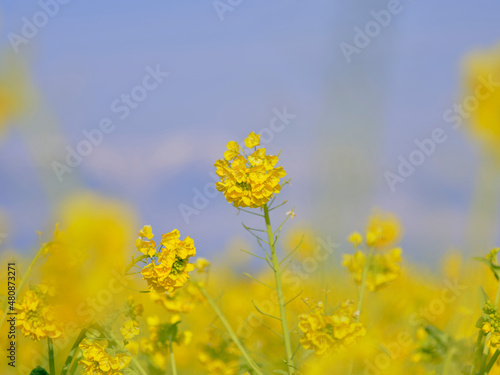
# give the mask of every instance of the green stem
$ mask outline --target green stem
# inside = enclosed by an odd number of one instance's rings
[[[48,337],[47,339],[48,345],[49,366],[50,371],[50,375],[56,375],[55,368],[54,353],[53,348],[53,344],[52,339]]]
[[[230,337],[233,342],[237,347],[241,353],[246,362],[253,370],[257,375],[263,375],[263,373],[250,356],[229,323],[226,318],[217,304],[212,298],[204,287],[196,282],[192,282],[200,291],[214,311],[223,325]]]
[[[283,338],[285,346],[286,358],[288,373],[290,375],[295,373],[295,368],[293,360],[293,351],[291,343],[290,332],[287,321],[285,302],[281,277],[281,272],[276,250],[276,244],[270,220],[268,207],[266,203],[264,206],[264,215],[265,219],[269,245],[272,258],[273,269],[275,276],[276,288],[280,312],[280,316],[283,334]]]
[[[85,338],[87,331],[85,327],[84,329],[82,329],[79,335],[75,341],[67,357],[62,369],[61,374],[62,375],[66,375],[71,367],[71,365],[75,356],[75,354],[78,350],[80,342]]]
[[[443,366],[443,375],[450,375],[453,373],[451,372],[453,356],[455,355],[457,349],[454,347],[453,347],[448,350]]]
[[[46,245],[43,245],[36,254],[35,256],[28,267],[25,274],[24,275],[16,289],[15,298],[17,301],[17,297],[19,293],[22,289],[28,278],[34,266],[38,260],[42,255],[46,249]],[[4,312],[0,320],[0,328],[2,327],[5,322],[7,315],[8,310],[5,306]],[[7,306],[7,303],[4,305]]]
[[[480,351],[482,346],[482,342],[484,335],[483,331],[479,330],[478,335],[474,349],[473,354],[473,362],[471,368],[471,373],[468,375],[473,375],[475,374],[475,370],[479,363],[482,353],[482,351],[480,355]]]
[[[136,264],[140,261],[144,259],[148,258],[148,255],[142,255],[132,261],[129,265],[124,268],[122,272],[124,275]]]
[[[77,352],[75,359],[72,364],[68,372],[69,375],[74,375],[74,374],[76,371],[80,360],[82,356],[82,354],[81,352]]]
[[[176,366],[174,353],[173,348],[173,344],[171,340],[170,339],[169,345],[170,353],[171,365],[172,369],[172,373],[173,375],[177,375],[177,370]]]
[[[497,349],[485,369],[485,373],[488,374],[491,370],[493,366],[498,358],[500,354],[500,350]]]
[[[366,290],[366,286],[369,270],[370,269],[374,251],[373,248],[371,248],[367,258],[365,266],[363,270],[363,272],[359,299],[358,302],[358,308],[357,306],[358,315],[357,319],[359,320],[360,318],[364,300],[364,298]]]

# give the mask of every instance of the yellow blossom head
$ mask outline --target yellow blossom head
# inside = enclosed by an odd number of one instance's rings
[[[251,155],[246,155],[241,148],[236,142],[232,141],[227,144],[227,149],[224,154],[224,158],[216,161],[215,165],[217,174],[222,181],[216,183],[217,190],[223,192],[227,201],[231,203],[236,207],[249,207],[256,208],[264,206],[273,196],[281,191],[281,179],[286,176],[285,170],[281,167],[276,167],[278,160],[278,156],[270,155],[266,155],[266,148],[257,148]],[[252,132],[245,141],[246,147],[258,147],[260,140],[260,136]]]
[[[196,251],[193,240],[188,235],[184,240],[180,240],[180,232],[175,228],[173,231],[162,236],[161,245],[158,251],[150,253],[139,250],[151,262],[142,268],[141,272],[143,279],[147,280],[150,289],[159,292],[165,292],[169,293],[181,287],[188,281],[189,277],[188,273],[195,268],[193,264],[189,263],[189,258],[196,255]]]
[[[401,255],[402,251],[401,248],[394,248],[383,254],[374,254],[371,259],[368,270],[366,284],[369,291],[374,291],[394,280],[401,274],[401,268],[400,264],[402,259]],[[344,255],[343,265],[348,269],[357,285],[361,285],[363,277],[363,273],[367,260],[367,255],[361,251],[357,251],[353,254],[348,254]]]
[[[136,321],[132,320],[128,320],[120,330],[120,331],[125,339],[127,340],[131,339],[136,336],[140,333],[140,330]]]
[[[358,232],[353,232],[349,237],[349,242],[353,244],[354,247],[358,247],[363,241],[363,236]]]
[[[389,213],[376,212],[369,219],[366,236],[366,242],[368,246],[382,248],[390,245],[397,241],[401,237],[402,229],[400,222],[395,216]]]
[[[340,348],[348,346],[352,344],[359,338],[366,334],[366,328],[357,320],[356,310],[353,302],[348,300],[344,302],[330,315],[325,313],[325,308],[323,302],[313,303],[311,306],[311,313],[299,315],[299,322],[300,342],[303,347],[308,350],[314,350],[316,355],[322,355],[338,351]]]
[[[260,145],[260,135],[256,134],[255,132],[251,132],[248,137],[244,140],[245,146],[250,149],[254,147],[256,147]]]
[[[84,367],[84,375],[113,375],[120,374],[122,370],[126,369],[129,365],[131,360],[130,356],[124,353],[113,355],[111,351],[107,349],[108,345],[108,340],[94,340],[84,339],[79,345],[79,347],[82,352],[82,358],[78,363]]]
[[[468,55],[465,59],[464,64],[464,79],[463,110],[466,114],[469,124],[468,129],[472,135],[480,144],[482,149],[497,162],[500,162],[500,112],[498,109],[500,106],[500,88],[497,83],[500,82],[500,44],[488,50],[477,51]]]
[[[23,297],[14,306],[17,313],[16,325],[21,328],[24,337],[29,336],[32,340],[37,341],[47,337],[53,339],[60,338],[63,334],[63,330],[56,316],[54,307],[49,302],[52,293],[46,285],[40,284],[34,288],[26,291]]]

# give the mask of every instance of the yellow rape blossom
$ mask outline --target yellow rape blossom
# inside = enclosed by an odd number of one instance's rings
[[[153,239],[154,235],[153,235],[151,226],[145,225],[138,233],[138,237],[136,241],[136,247],[139,252],[143,254],[151,257],[155,255],[156,251],[156,243]]]
[[[188,262],[190,257],[195,256],[196,252],[193,240],[188,235],[184,240],[180,240],[180,232],[176,229],[171,232],[163,235],[161,242],[161,250],[152,256],[152,261],[141,270],[142,277],[148,282],[149,289],[158,292],[172,292],[181,287],[188,281],[189,277],[188,273],[194,269],[194,265]]]
[[[299,322],[300,342],[303,347],[308,350],[314,350],[316,355],[322,355],[338,351],[341,348],[351,345],[359,338],[366,334],[365,326],[357,321],[354,304],[352,301],[345,301],[330,315],[325,314],[325,308],[322,302],[312,304],[310,313],[299,316]]]
[[[353,232],[349,237],[349,242],[353,244],[354,247],[358,247],[363,241],[363,236],[358,232]]]
[[[372,215],[369,219],[366,236],[366,242],[368,246],[380,248],[388,246],[394,243],[400,238],[402,230],[399,220],[392,214],[379,212]]]
[[[150,295],[151,300],[159,305],[163,306],[168,311],[174,313],[187,313],[192,311],[196,305],[205,301],[205,299],[196,286],[190,283],[181,288],[169,293],[159,293],[152,291]]]
[[[500,45],[487,50],[476,52],[466,57],[464,65],[464,98],[474,98],[474,105],[470,104],[468,109],[466,106],[468,120],[470,125],[468,128],[475,139],[478,140],[483,150],[494,157],[498,163],[500,160],[500,126],[500,113],[498,109],[500,106],[500,91],[496,82],[500,82]],[[469,99],[466,103],[470,103]]]
[[[22,300],[14,305],[16,309],[17,313],[16,325],[21,328],[24,337],[29,336],[32,340],[37,341],[47,337],[52,339],[56,339],[61,337],[63,333],[62,327],[59,326],[58,321],[55,316],[53,306],[47,304],[47,300],[50,295],[47,285],[39,284],[34,289],[26,291]]]
[[[136,321],[132,320],[128,320],[120,330],[120,331],[125,339],[127,340],[131,339],[136,336],[140,333],[140,330]]]
[[[131,357],[123,353],[120,353],[113,357],[107,350],[108,343],[107,340],[96,340],[92,341],[85,339],[78,345],[82,352],[83,358],[78,363],[84,366],[84,375],[113,375],[124,374],[120,371],[129,367]]]
[[[207,259],[203,258],[197,258],[195,265],[196,270],[200,273],[207,273],[210,267],[210,263]]]
[[[215,330],[211,330],[207,333],[209,337],[207,343],[202,346],[198,356],[199,361],[204,367],[208,375],[237,375],[240,368],[240,358],[241,354],[232,341],[225,340],[220,336],[216,334]]]
[[[366,283],[368,290],[373,291],[394,280],[400,275],[401,269],[400,263],[402,260],[401,254],[403,250],[400,248],[394,248],[383,254],[374,254],[369,265]],[[344,255],[343,265],[348,269],[357,285],[361,285],[363,276],[363,272],[367,259],[367,255],[361,251],[356,251],[355,254],[348,254]]]
[[[250,149],[251,148],[256,147],[260,145],[260,135],[256,134],[255,132],[251,132],[248,137],[244,140],[245,146]]]
[[[281,179],[286,176],[285,170],[281,167],[275,167],[279,160],[278,156],[266,155],[266,148],[261,148],[257,149],[247,157],[244,153],[240,153],[240,147],[236,142],[232,141],[227,144],[227,150],[224,154],[224,159],[217,160],[215,164],[217,174],[222,180],[216,183],[217,190],[223,192],[227,201],[231,203],[236,207],[247,207],[256,208],[261,207],[267,203],[273,196],[281,191]],[[261,136],[251,133],[244,143],[255,148],[259,144]]]
[[[500,348],[500,312],[498,307],[490,301],[487,301],[483,308],[483,321],[481,329],[485,334],[491,334],[489,339],[486,344],[491,348],[495,349]]]

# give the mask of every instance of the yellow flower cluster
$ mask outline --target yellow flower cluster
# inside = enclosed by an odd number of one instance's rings
[[[474,98],[476,105],[470,104],[466,115],[471,125],[467,127],[480,143],[482,149],[491,155],[498,163],[500,160],[500,154],[499,150],[500,140],[500,113],[498,109],[500,105],[500,91],[496,85],[491,83],[500,81],[500,46],[495,46],[489,50],[479,51],[470,55],[465,59],[464,80],[464,98]]]
[[[127,320],[124,325],[120,330],[125,340],[127,340],[131,339],[136,336],[139,335],[140,331],[137,321],[131,320]]]
[[[61,337],[63,333],[62,328],[58,325],[58,321],[54,314],[54,308],[46,302],[50,295],[49,288],[45,285],[41,284],[36,286],[33,290],[29,290],[25,293],[23,298],[20,302],[15,304],[17,314],[16,325],[21,328],[24,337],[28,336],[35,341],[48,337],[52,339],[56,339]]]
[[[352,301],[345,301],[336,309],[332,315],[326,315],[324,306],[322,302],[314,303],[309,314],[304,314],[299,316],[299,322],[300,342],[303,347],[308,350],[314,350],[317,356],[338,351],[340,348],[348,346],[355,342],[359,338],[366,334],[365,326],[357,321],[354,305]]]
[[[366,282],[367,290],[374,291],[394,280],[400,275],[401,269],[400,264],[402,260],[401,254],[402,252],[402,248],[394,248],[382,254],[375,254],[371,257]],[[353,255],[349,254],[344,254],[343,264],[349,271],[351,273],[354,280],[358,285],[361,285],[363,276],[363,272],[367,259],[367,255],[361,251],[356,251]]]
[[[174,313],[187,313],[192,311],[196,305],[205,301],[205,299],[196,286],[191,284],[187,284],[181,289],[176,290],[171,293],[161,293],[151,292],[150,295],[152,301],[164,307],[168,311]]]
[[[240,367],[240,358],[241,354],[232,341],[226,340],[219,335],[218,336],[213,329],[208,332],[208,341],[201,349],[198,356],[199,361],[204,367],[208,375],[235,375],[239,373]]]
[[[137,304],[133,296],[128,296],[127,300],[125,313],[127,317],[128,317],[132,320],[137,320],[137,317],[141,317],[144,310],[144,308],[142,304]]]
[[[217,174],[222,180],[216,183],[217,190],[223,192],[227,201],[231,203],[236,207],[245,207],[258,208],[264,206],[273,196],[281,191],[281,179],[286,176],[285,170],[281,167],[275,167],[279,160],[277,155],[266,155],[266,148],[257,148],[260,144],[260,136],[252,132],[245,140],[245,144],[247,148],[255,148],[252,154],[247,156],[241,147],[235,141],[230,141],[227,145],[227,150],[224,154],[224,159],[217,160],[215,164]]]
[[[149,338],[142,338],[140,342],[141,350],[149,356],[150,356],[152,363],[158,368],[164,370],[166,369],[168,363],[166,359],[169,353],[170,338],[176,344],[181,346],[188,345],[192,341],[193,335],[191,331],[176,332],[175,337],[171,337],[172,327],[180,321],[180,315],[172,315],[168,322],[162,323],[158,316],[150,316],[146,318],[147,322],[149,334]]]
[[[151,231],[151,227],[145,226],[139,233],[140,237],[136,243],[139,250],[145,257],[150,257],[152,261],[143,268],[141,272],[143,279],[147,280],[150,289],[160,293],[165,292],[169,293],[181,287],[188,281],[189,277],[188,273],[195,268],[193,264],[189,263],[189,258],[196,255],[196,251],[193,240],[188,235],[184,240],[180,241],[180,233],[176,229],[162,236],[161,245],[157,252],[153,239],[153,235]]]
[[[483,322],[481,328],[483,332],[487,334],[491,333],[487,345],[491,348],[500,348],[500,313],[498,307],[494,305],[491,301],[487,301],[483,308]]]
[[[402,230],[399,220],[393,214],[378,212],[371,216],[369,220],[366,232],[366,244],[370,247],[383,248],[392,244],[400,238]]]
[[[123,373],[120,371],[129,367],[131,357],[123,353],[119,353],[114,356],[109,353],[107,349],[108,344],[107,340],[94,340],[92,341],[85,339],[78,345],[82,352],[83,358],[79,363],[84,366],[84,375],[118,375]]]

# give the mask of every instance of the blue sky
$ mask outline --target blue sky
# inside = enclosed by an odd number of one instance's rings
[[[407,230],[403,245],[411,257],[420,260],[434,259],[451,247],[464,246],[463,234],[477,166],[476,147],[458,131],[394,193],[389,190],[382,173],[397,166],[399,155],[406,155],[412,150],[414,138],[426,137],[435,127],[443,126],[442,113],[457,100],[460,86],[460,60],[471,49],[494,46],[500,42],[500,3],[493,1],[401,1],[402,11],[348,64],[339,46],[341,42],[353,43],[355,26],[362,28],[373,19],[371,12],[387,9],[387,1],[243,1],[220,19],[211,1],[179,1],[139,3],[135,1],[86,2],[74,0],[60,7],[58,12],[16,56],[25,62],[38,98],[32,118],[22,120],[0,140],[0,206],[9,221],[9,237],[4,246],[28,249],[36,243],[35,230],[46,230],[52,226],[52,208],[61,197],[83,187],[129,202],[137,211],[142,222],[167,229],[175,227],[197,239],[207,255],[225,247],[235,233],[244,235],[233,212],[220,195],[187,224],[179,211],[179,203],[191,204],[194,189],[201,189],[211,181],[209,174],[228,140],[240,140],[251,131],[268,127],[276,112],[284,109],[296,116],[283,132],[275,134],[268,148],[275,153],[282,149],[282,162],[293,179],[293,185],[283,196],[295,204],[299,219],[310,221],[325,233],[335,235],[341,243],[349,231],[360,228],[374,205],[393,211],[401,217]],[[96,128],[106,116],[115,120],[116,129],[60,183],[51,168],[51,162],[64,160],[65,146],[75,147],[83,138],[82,131]],[[171,74],[123,121],[118,120],[110,108],[112,102],[142,82],[148,66],[159,66]],[[5,52],[12,51],[7,38],[10,32],[20,33],[24,17],[31,19],[41,6],[35,1],[1,4],[1,43]]]

